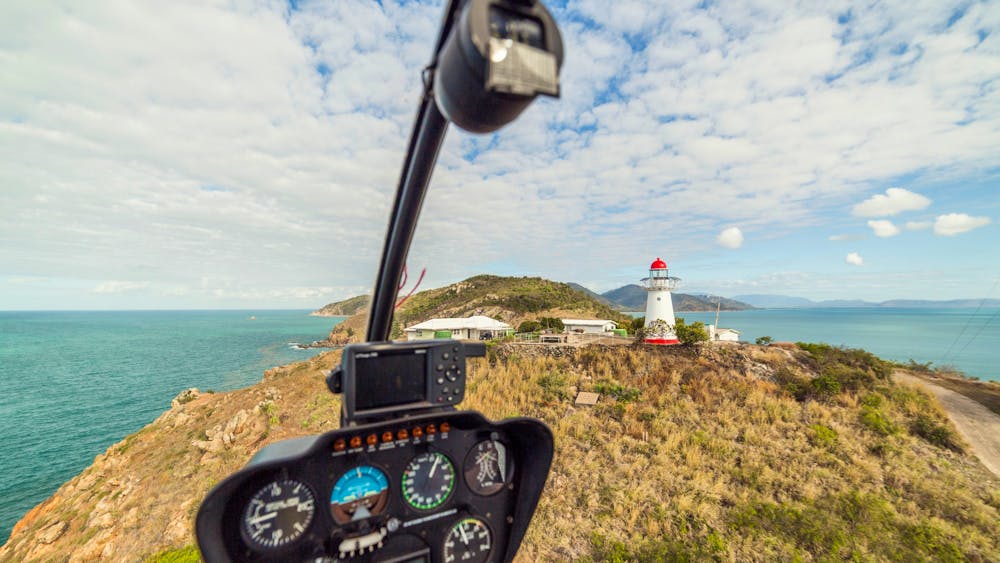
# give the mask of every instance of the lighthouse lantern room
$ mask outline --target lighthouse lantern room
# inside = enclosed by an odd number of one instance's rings
[[[669,271],[666,263],[658,257],[650,266],[649,276],[641,280],[648,293],[645,320],[646,335],[644,340],[646,344],[663,345],[679,344],[679,341],[674,330],[675,320],[672,302],[671,291],[679,285],[680,279],[669,275]]]

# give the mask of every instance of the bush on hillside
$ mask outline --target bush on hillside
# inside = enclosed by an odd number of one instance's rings
[[[542,326],[538,321],[534,320],[528,320],[523,322],[518,326],[517,331],[519,333],[530,333],[537,332],[541,330]]]

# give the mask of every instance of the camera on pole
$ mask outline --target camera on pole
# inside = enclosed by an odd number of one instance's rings
[[[465,130],[476,133],[490,133],[512,121],[539,95],[559,97],[559,73],[563,60],[562,40],[554,19],[541,2],[525,0],[469,0],[464,6],[440,53],[434,83],[435,100],[442,113],[453,123]]]

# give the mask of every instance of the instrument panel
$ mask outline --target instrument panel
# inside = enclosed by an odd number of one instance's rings
[[[536,506],[552,460],[552,433],[537,419],[517,418],[494,423],[474,411],[434,413],[343,429],[316,436],[279,442],[263,449],[247,466],[214,488],[203,503],[196,524],[199,546],[206,561],[335,561],[479,563],[510,560],[516,552]]]

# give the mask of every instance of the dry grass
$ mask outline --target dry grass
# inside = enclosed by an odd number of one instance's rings
[[[881,378],[873,359],[846,351],[808,351],[750,346],[707,348],[699,354],[677,348],[521,347],[506,345],[491,348],[487,359],[470,360],[466,408],[479,410],[492,419],[524,415],[546,420],[556,435],[556,455],[547,486],[517,560],[521,561],[816,560],[1000,560],[1000,497],[998,481],[968,456],[935,440],[955,436],[943,413],[930,396]],[[261,384],[247,389],[198,397],[109,449],[97,465],[69,483],[12,538],[0,560],[58,559],[102,537],[92,520],[104,500],[113,513],[113,560],[135,560],[195,542],[190,528],[198,503],[212,485],[243,465],[260,447],[277,440],[321,432],[337,427],[340,403],[324,389],[323,375],[340,357],[336,351],[305,362],[271,370]],[[217,453],[205,452],[192,444],[234,418],[241,410],[251,414],[235,445]],[[68,523],[68,532],[31,558],[35,534],[57,520]],[[578,390],[604,393],[594,408],[573,405]],[[815,387],[813,381],[824,374],[831,377]],[[842,389],[830,393],[834,380]]]
[[[693,355],[680,350],[607,348],[559,349],[557,357],[507,346],[492,352],[493,367],[480,360],[471,371],[467,405],[494,418],[513,415],[537,416],[549,423],[556,436],[556,457],[546,490],[520,555],[520,560],[783,560],[787,559],[990,560],[999,559],[997,482],[970,458],[910,431],[921,421],[951,431],[943,411],[925,394],[893,385],[869,357],[825,351],[838,357],[826,362],[810,354],[747,346]],[[784,383],[779,371],[807,385],[823,374],[840,374],[843,390],[809,393],[800,402]],[[601,401],[594,409],[573,406],[575,391],[604,391]]]

